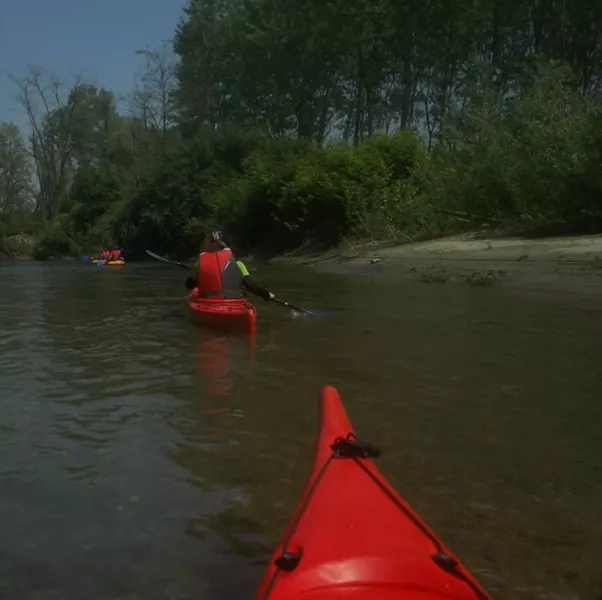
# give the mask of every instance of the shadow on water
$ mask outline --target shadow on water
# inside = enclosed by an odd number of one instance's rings
[[[283,299],[332,312],[332,318],[298,319],[282,308],[258,301],[260,316],[257,336],[228,336],[192,327],[184,317],[181,274],[160,266],[134,265],[112,270],[82,265],[38,265],[0,266],[0,401],[1,485],[0,597],[110,600],[250,597],[308,473],[316,428],[316,396],[324,383],[337,386],[359,434],[384,448],[379,465],[390,480],[498,599],[557,598],[596,600],[602,593],[599,560],[602,549],[602,439],[599,433],[602,316],[597,298],[570,298],[453,286],[430,286],[325,277],[309,272],[265,268],[260,278]]]

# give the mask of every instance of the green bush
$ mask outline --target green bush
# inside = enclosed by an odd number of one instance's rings
[[[85,236],[89,230],[93,228],[97,220],[105,215],[118,200],[123,192],[123,184],[119,177],[110,169],[97,170],[87,167],[78,170],[69,194],[66,209],[70,216],[74,229]]]
[[[265,250],[269,252],[285,249],[295,244],[299,236],[296,229],[299,216],[305,210],[301,204],[297,205],[297,213],[292,212],[286,189],[294,180],[300,160],[307,159],[318,152],[304,142],[270,141],[260,145],[243,163],[243,172],[221,189],[216,190],[211,199],[215,220],[225,227],[236,243],[236,247],[244,249],[253,248]]]
[[[36,260],[45,260],[75,255],[77,251],[78,247],[74,240],[74,235],[72,226],[67,215],[62,215],[45,228],[38,238],[33,249],[33,258]]]
[[[408,131],[402,131],[394,135],[376,135],[367,139],[364,143],[365,147],[373,148],[381,154],[390,171],[391,179],[395,181],[409,178],[412,174],[419,163],[424,160],[427,155],[425,146],[416,135]]]
[[[552,67],[547,67],[539,70],[529,90],[507,103],[504,113],[496,116],[489,106],[481,106],[470,113],[462,125],[462,139],[447,140],[453,147],[452,151],[438,149],[433,158],[430,179],[424,193],[434,205],[447,210],[463,212],[476,222],[506,223],[529,229],[556,223],[577,223],[587,215],[599,214],[602,168],[600,148],[594,142],[593,123],[596,118],[584,98],[573,90],[564,70]]]
[[[258,143],[248,136],[231,134],[219,136],[213,134],[194,138],[182,143],[167,153],[153,174],[136,189],[116,208],[111,228],[114,239],[130,250],[130,255],[135,257],[143,254],[145,249],[187,257],[196,252],[200,245],[203,233],[210,222],[215,222],[219,201],[216,195],[227,183],[240,174],[247,156],[251,153]]]
[[[425,152],[416,136],[405,131],[395,136],[373,138],[358,147],[343,142],[331,144],[323,151],[302,144],[287,142],[262,147],[255,151],[244,164],[244,173],[215,195],[215,203],[220,222],[228,224],[228,228],[245,245],[271,252],[287,251],[306,244],[321,247],[333,246],[346,236],[363,237],[390,234],[409,219],[408,210],[416,196],[408,180],[414,165],[425,158]]]
[[[0,216],[0,237],[4,236],[8,237],[20,234],[34,235],[40,231],[44,224],[40,215],[30,210],[24,210],[14,212]]]

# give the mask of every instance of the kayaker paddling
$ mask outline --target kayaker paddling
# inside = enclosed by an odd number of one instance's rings
[[[121,253],[121,251],[118,246],[114,246],[112,250],[110,251],[110,255],[109,260],[114,261],[118,261],[122,260]]]
[[[198,288],[198,298],[210,298],[231,300],[243,298],[245,289],[267,301],[275,298],[274,294],[270,292],[255,282],[251,277],[247,268],[242,261],[236,259],[233,253],[224,240],[221,232],[217,230],[209,233],[205,236],[199,257],[195,265],[195,273],[186,279],[186,288],[190,290]]]

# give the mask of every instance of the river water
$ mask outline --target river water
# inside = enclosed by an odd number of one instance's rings
[[[259,301],[260,317],[256,338],[221,335],[194,327],[184,317],[182,272],[160,264],[130,264],[123,268],[99,268],[84,264],[0,264],[0,597],[24,600],[249,599],[307,476],[316,428],[316,399],[321,385],[336,385],[360,436],[384,448],[378,463],[385,475],[497,599],[599,600],[602,595],[602,306],[595,296],[358,279],[271,267],[258,269],[256,276],[286,300],[331,311],[323,317],[294,319],[283,308]]]

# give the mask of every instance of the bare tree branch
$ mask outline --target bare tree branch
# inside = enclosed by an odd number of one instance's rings
[[[144,58],[142,69],[138,74],[138,84],[134,92],[131,105],[138,110],[138,116],[142,117],[145,123],[165,138],[168,129],[176,123],[176,112],[175,91],[177,87],[176,64],[176,59],[169,43],[165,42],[156,49],[152,50],[141,50],[135,53]]]
[[[54,217],[59,213],[61,203],[68,189],[72,148],[73,119],[78,101],[78,94],[69,93],[83,83],[78,76],[69,92],[65,94],[63,90],[64,86],[56,75],[44,76],[44,72],[39,67],[31,67],[26,76],[20,79],[11,75],[19,90],[17,98],[28,118],[31,132],[30,137],[30,152],[35,164],[39,188],[39,194],[36,208],[48,218]]]

